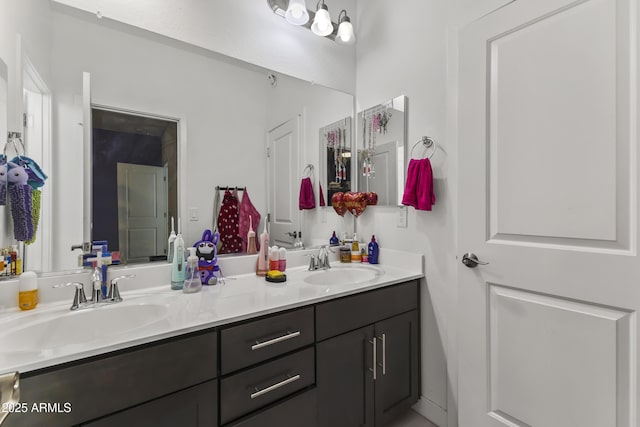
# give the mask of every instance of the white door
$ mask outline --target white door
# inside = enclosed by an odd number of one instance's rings
[[[460,34],[459,105],[459,181],[458,252],[471,252],[489,264],[471,269],[459,262],[459,421],[461,427],[529,426],[536,427],[637,427],[638,340],[637,311],[640,306],[640,260],[637,253],[638,230],[637,69],[637,5],[635,0],[521,0],[510,4],[463,29]]]
[[[117,163],[119,246],[122,258],[128,262],[140,262],[149,261],[151,256],[157,256],[166,255],[167,215],[167,194],[165,168],[161,166],[151,166],[123,163]]]
[[[269,179],[268,188],[270,223],[270,244],[279,246],[292,247],[294,240],[292,236],[294,231],[300,231],[299,194],[301,180],[298,155],[299,145],[299,122],[302,116],[298,115],[268,132]]]

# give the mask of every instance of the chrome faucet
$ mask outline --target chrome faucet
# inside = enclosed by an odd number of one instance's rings
[[[334,251],[327,245],[322,245],[319,249],[317,255],[310,254],[310,262],[308,270],[313,271],[320,269],[327,269],[331,268],[329,258],[329,253]]]
[[[94,307],[100,305],[117,303],[123,301],[118,288],[118,282],[123,279],[130,279],[135,277],[135,273],[129,275],[120,276],[111,280],[107,298],[105,299],[102,295],[100,288],[96,289],[95,282],[97,278],[92,278],[92,287],[93,291],[91,300],[87,300],[84,288],[84,284],[81,282],[69,282],[69,283],[53,285],[53,288],[65,288],[71,286],[75,286],[74,299],[70,308],[70,311]]]

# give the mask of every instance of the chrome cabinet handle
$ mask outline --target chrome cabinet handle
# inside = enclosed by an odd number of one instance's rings
[[[288,378],[282,381],[260,390],[256,387],[253,388],[257,391],[251,394],[249,398],[253,399],[277,389],[300,379],[301,377],[298,373],[297,375],[288,377]]]
[[[381,339],[382,343],[382,365],[381,363],[382,371],[383,375],[386,375],[386,334],[383,333],[379,339]]]
[[[462,263],[469,268],[474,268],[478,265],[488,265],[489,263],[490,262],[486,262],[480,261],[476,255],[472,253],[468,252],[463,255],[462,259]]]
[[[277,343],[297,337],[301,335],[301,331],[292,332],[286,331],[288,332],[284,335],[264,342],[256,341],[256,344],[251,346],[251,350],[255,350],[272,345]]]
[[[372,344],[373,350],[373,363],[372,368],[368,368],[373,374],[373,380],[375,381],[377,378],[377,338],[373,336],[373,340],[369,341],[368,342]]]

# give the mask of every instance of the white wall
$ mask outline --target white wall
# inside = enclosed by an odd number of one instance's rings
[[[422,283],[422,398],[416,409],[440,425],[457,426],[457,336],[456,332],[457,284],[457,254],[462,248],[456,246],[457,151],[456,106],[457,88],[457,28],[509,2],[509,0],[457,0],[452,2],[444,0],[400,0],[390,4],[381,0],[367,0],[358,2],[358,39],[356,61],[356,95],[358,111],[401,94],[409,97],[408,142],[411,147],[423,134],[435,138],[440,148],[432,158],[437,202],[432,212],[418,212],[409,207],[408,227],[404,229],[382,224],[396,224],[397,208],[369,207],[358,223],[358,233],[365,236],[375,232],[381,246],[424,253],[426,279]]]
[[[186,203],[188,208],[197,207],[201,216],[198,222],[182,218],[183,233],[188,244],[198,241],[204,229],[212,226],[214,189],[216,185],[247,186],[253,203],[261,213],[266,212],[266,203],[264,178],[266,174],[264,143],[266,124],[266,96],[269,85],[266,75],[235,64],[219,55],[196,49],[186,49],[172,41],[127,29],[124,25],[87,19],[84,13],[67,14],[55,11],[53,15],[53,61],[55,122],[58,128],[54,139],[57,154],[54,160],[57,179],[54,241],[58,249],[54,261],[54,270],[73,268],[76,260],[68,256],[70,244],[81,242],[82,202],[77,189],[82,181],[81,155],[82,151],[81,127],[77,125],[81,120],[82,71],[91,72],[93,103],[181,119],[181,144],[186,143]]]
[[[100,11],[104,18],[122,22],[255,64],[296,77],[352,93],[355,87],[355,71],[354,47],[339,46],[328,39],[318,37],[306,29],[290,25],[282,18],[273,14],[266,0],[236,0],[232,1],[212,0],[52,0],[57,3],[67,5],[93,13]],[[355,18],[355,0],[333,0],[329,5],[332,18],[335,22],[341,9],[346,9],[351,17]],[[307,2],[309,8],[314,9],[317,2]],[[352,18],[355,27],[357,22]]]

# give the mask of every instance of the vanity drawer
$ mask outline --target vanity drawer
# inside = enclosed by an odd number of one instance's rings
[[[229,427],[273,427],[294,426],[315,427],[317,424],[317,407],[316,388],[306,391],[287,400],[276,404],[258,413],[236,422],[229,425]]]
[[[222,330],[221,335],[221,373],[226,374],[297,349],[314,342],[314,316],[313,307],[308,307],[264,318]]]
[[[224,424],[242,416],[315,383],[315,357],[313,347],[286,356],[222,379],[220,391],[220,409],[221,423]]]
[[[418,281],[412,281],[403,284],[395,285],[319,304],[316,307],[316,330],[317,342],[362,327],[407,311],[417,309],[419,296],[418,291]]]
[[[212,379],[216,377],[217,332],[206,332],[146,345],[90,359],[33,375],[26,373],[20,382],[21,402],[68,402],[72,409],[69,413],[63,411],[41,412],[29,412],[22,414],[11,414],[3,425],[21,427],[35,426],[64,427],[75,425],[140,404]]]

